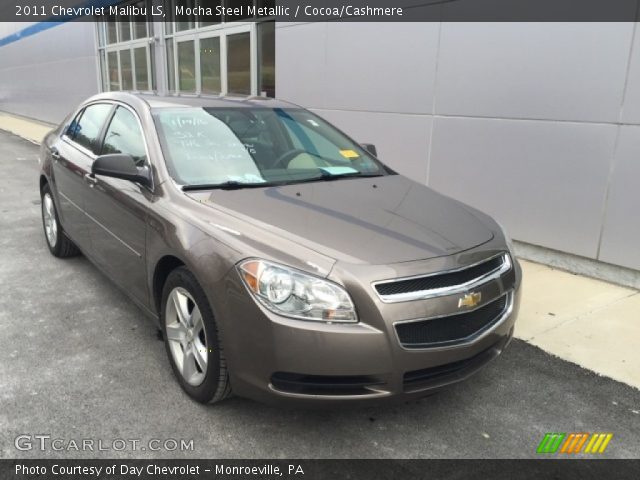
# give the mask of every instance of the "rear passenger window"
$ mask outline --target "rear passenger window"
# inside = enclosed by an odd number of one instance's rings
[[[112,108],[110,104],[95,104],[86,108],[82,114],[73,121],[69,128],[67,133],[75,142],[96,154],[99,147],[99,135]]]
[[[66,134],[69,138],[74,139],[79,129],[78,127],[79,123],[81,117],[85,110],[81,110],[76,116],[73,120],[68,127],[66,131]]]
[[[132,112],[123,107],[118,107],[106,133],[102,151],[102,154],[113,154],[120,153],[130,155],[138,166],[144,166],[146,159],[146,153],[143,135],[136,117]]]

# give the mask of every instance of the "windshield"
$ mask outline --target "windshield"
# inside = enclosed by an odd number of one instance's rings
[[[386,168],[354,142],[322,119],[303,109],[254,108],[248,107],[226,108],[191,108],[163,108],[155,111],[154,116],[168,168],[174,180],[185,187],[246,186],[264,186],[347,177],[388,175]]]

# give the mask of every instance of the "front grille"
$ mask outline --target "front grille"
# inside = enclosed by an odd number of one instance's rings
[[[300,394],[315,395],[359,395],[373,393],[368,388],[384,383],[368,376],[333,376],[309,375],[286,372],[275,372],[271,378],[271,383],[276,389],[284,392]]]
[[[390,296],[414,292],[419,292],[444,288],[453,287],[473,281],[500,269],[505,262],[505,255],[499,255],[479,264],[470,267],[465,269],[409,279],[379,283],[374,286],[379,295],[384,296]]]
[[[422,348],[459,343],[478,335],[485,330],[489,328],[501,318],[508,306],[510,294],[506,294],[475,310],[443,317],[395,324],[396,329],[401,345],[406,348]]]
[[[504,338],[487,349],[472,357],[451,363],[414,371],[406,372],[403,378],[403,386],[405,392],[418,391],[427,388],[456,381],[461,379],[476,371],[501,353],[508,339]]]

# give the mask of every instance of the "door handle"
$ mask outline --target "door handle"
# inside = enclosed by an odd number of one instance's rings
[[[84,175],[84,179],[90,184],[90,187],[92,187],[97,184],[98,180],[97,179],[93,174],[89,173],[88,173]]]
[[[54,161],[56,161],[60,160],[61,156],[59,152],[56,148],[52,148],[51,151],[51,157],[52,157]]]

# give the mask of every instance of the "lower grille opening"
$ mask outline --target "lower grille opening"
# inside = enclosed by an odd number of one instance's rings
[[[403,380],[403,384],[405,392],[416,391],[438,385],[453,382],[478,369],[500,354],[506,343],[507,339],[503,339],[498,342],[487,349],[472,357],[451,363],[405,373]]]
[[[510,295],[507,294],[475,310],[443,317],[396,324],[396,329],[400,343],[406,348],[426,348],[441,345],[449,345],[463,342],[478,335],[492,326],[502,317],[508,306]]]
[[[372,377],[366,376],[329,376],[311,375],[283,372],[277,372],[272,375],[271,380],[273,387],[280,391],[290,393],[313,395],[359,395],[370,394],[373,392],[367,387],[372,387],[383,383]]]

